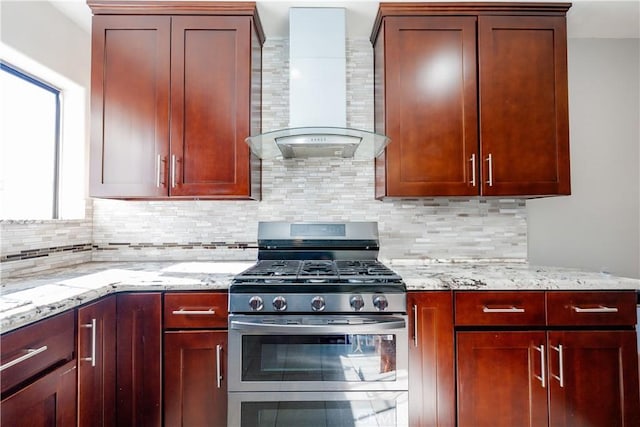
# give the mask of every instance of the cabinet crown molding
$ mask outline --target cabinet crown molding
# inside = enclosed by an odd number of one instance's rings
[[[239,16],[252,16],[254,23],[261,45],[264,43],[265,39],[264,31],[258,14],[257,7],[255,2],[235,2],[213,1],[188,1],[170,0],[166,1],[122,0],[87,0],[87,4],[94,15],[108,15],[112,14],[121,15],[216,15]]]
[[[403,3],[380,2],[378,12],[373,27],[370,39],[373,44],[379,32],[384,16],[410,16],[417,15],[444,16],[449,15],[466,16],[493,15],[514,15],[565,16],[572,3],[541,3],[535,2],[521,3],[499,2],[437,2],[415,3],[411,2]]]

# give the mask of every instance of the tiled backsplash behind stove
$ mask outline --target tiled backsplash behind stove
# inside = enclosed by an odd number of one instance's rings
[[[336,159],[263,160],[262,201],[126,201],[97,199],[93,201],[93,221],[92,240],[73,244],[93,244],[92,259],[96,261],[159,260],[199,260],[256,259],[257,222],[263,220],[307,221],[317,220],[338,221],[356,220],[379,221],[381,237],[381,258],[486,259],[525,260],[527,255],[527,230],[525,201],[516,199],[431,199],[374,201],[374,170],[372,161]],[[347,124],[352,127],[373,130],[373,52],[368,39],[348,39],[347,44]],[[265,44],[263,54],[263,127],[264,131],[288,127],[288,39],[269,39]],[[21,236],[29,236],[27,223],[25,234],[10,233],[12,252],[19,248]],[[6,261],[6,247],[3,243],[2,271],[5,276],[14,270],[7,265],[22,261]],[[49,261],[46,255],[38,258],[37,263],[40,269]],[[3,224],[3,233],[10,228],[10,224]],[[24,247],[34,249],[32,243]]]

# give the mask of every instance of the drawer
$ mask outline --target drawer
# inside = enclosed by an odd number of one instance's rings
[[[62,314],[35,323],[15,331],[10,332],[2,336],[0,340],[1,354],[0,388],[2,393],[52,367],[74,358],[75,328],[75,311],[71,310]]]
[[[574,292],[548,291],[547,296],[547,324],[553,326],[588,326],[619,326],[636,324],[636,291],[613,291]]]
[[[544,292],[528,291],[495,291],[475,292],[456,292],[455,297],[455,326],[496,326],[545,325],[545,303]]]
[[[201,292],[195,292],[191,293],[166,293],[164,299],[164,329],[186,329],[227,328],[228,306],[228,298],[227,293]]]

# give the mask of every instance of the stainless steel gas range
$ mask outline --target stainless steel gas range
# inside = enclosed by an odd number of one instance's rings
[[[229,413],[228,424],[232,426],[390,426],[408,426],[408,342],[406,304],[406,286],[400,277],[377,260],[379,245],[377,222],[311,223],[261,222],[258,231],[258,263],[234,278],[229,291],[229,352],[228,369]]]

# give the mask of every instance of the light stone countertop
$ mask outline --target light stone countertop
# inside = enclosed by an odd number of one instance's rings
[[[4,333],[116,292],[141,291],[212,290],[227,290],[233,276],[253,265],[255,261],[233,262],[92,262],[66,268],[48,270],[40,274],[3,280],[0,289],[0,331]],[[406,283],[408,290],[640,290],[640,280],[570,269],[533,266],[526,263],[507,263],[496,261],[470,262],[448,262],[393,260],[381,260],[401,276]]]

